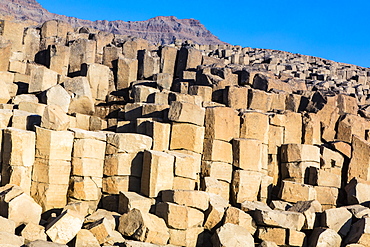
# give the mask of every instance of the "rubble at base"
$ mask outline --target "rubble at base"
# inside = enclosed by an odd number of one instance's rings
[[[105,33],[83,27],[75,29],[60,21],[48,21],[37,27],[28,27],[18,22],[0,21],[0,115],[1,139],[0,246],[138,246],[222,246],[226,247],[243,246],[370,246],[370,213],[370,134],[370,69],[287,52],[222,45],[199,45],[186,42],[163,46],[155,46],[142,39]]]

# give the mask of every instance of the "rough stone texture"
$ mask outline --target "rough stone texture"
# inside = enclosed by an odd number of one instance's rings
[[[237,225],[234,225],[230,223],[228,223],[216,230],[216,232],[212,239],[213,246],[221,247],[222,246],[228,246],[233,247],[240,246],[253,247],[254,245],[254,241],[252,235],[245,229]]]
[[[119,222],[118,231],[125,236],[133,237],[135,239],[143,242],[147,242],[162,245],[166,244],[169,238],[169,233],[164,220],[152,214],[142,212],[138,209],[134,209],[128,213],[121,216]]]

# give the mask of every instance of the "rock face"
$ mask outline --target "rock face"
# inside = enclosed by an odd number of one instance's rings
[[[0,245],[23,246],[165,246],[207,247],[257,246],[370,246],[369,194],[370,182],[370,69],[291,53],[223,45],[198,45],[187,42],[156,46],[141,38],[129,38],[82,28],[74,30],[68,23],[53,20],[43,23],[41,28],[30,27],[25,22],[0,21],[0,80],[4,97],[0,104],[0,161],[1,165],[0,210]]]
[[[143,38],[153,43],[168,44],[174,42],[175,39],[190,40],[199,44],[225,44],[204,27],[198,20],[192,19],[178,19],[173,16],[158,16],[145,21],[130,21],[126,22],[121,20],[113,21],[100,20],[94,21],[84,20],[51,13],[45,9],[35,0],[6,0],[0,2],[0,15],[7,16],[12,16],[17,20],[30,20],[39,23],[54,19],[64,21],[75,27],[79,27],[83,26],[99,30],[116,34],[126,35]]]

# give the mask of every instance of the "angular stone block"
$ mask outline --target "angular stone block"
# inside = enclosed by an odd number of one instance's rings
[[[231,108],[225,107],[207,107],[205,115],[205,138],[212,139],[223,140],[228,142],[234,138],[238,138],[240,129],[240,118],[235,110]]]
[[[119,195],[119,203],[118,212],[122,214],[127,213],[129,212],[135,208],[139,209],[142,212],[149,212],[150,209],[152,205],[153,204],[152,199],[142,196],[140,194],[133,192],[120,192]]]
[[[251,111],[253,112],[247,112],[242,115],[241,120],[240,134],[240,138],[254,139],[259,140],[264,144],[268,144],[269,130],[269,116],[260,112],[255,112]]]
[[[191,207],[204,211],[209,208],[209,194],[203,191],[187,190],[164,190],[166,191],[162,191],[162,200],[165,202],[170,202],[186,206]]]
[[[281,189],[279,195],[280,199],[284,200],[285,201],[295,203],[299,201],[304,201],[315,200],[317,196],[315,188],[312,186],[299,183],[292,182],[284,180],[282,183]]]
[[[152,214],[146,213],[141,211],[137,209],[132,209],[129,213],[125,214],[120,217],[119,222],[118,231],[125,236],[131,237],[139,241],[162,245],[166,244],[169,238],[168,228],[166,226],[164,220]]]
[[[162,152],[145,150],[144,153],[143,166],[143,170],[141,182],[141,193],[149,197],[156,197],[161,190],[165,190],[172,189],[173,185],[173,181],[174,175],[173,171],[174,169],[174,156]]]
[[[223,162],[231,164],[233,163],[233,158],[232,145],[229,143],[224,141],[213,139],[205,139],[204,142],[203,155],[203,159],[209,161],[216,161]]]
[[[190,228],[202,226],[204,219],[204,214],[199,210],[189,207],[167,202],[161,202],[156,205],[156,215],[164,219],[168,227],[181,230],[185,230]]]
[[[205,109],[194,104],[192,104],[184,102],[175,101],[171,103],[171,106],[168,115],[169,120],[176,122],[189,123],[197,125],[202,126],[204,125]]]
[[[152,145],[152,138],[148,136],[140,134],[132,133],[114,133],[112,134],[108,134],[107,137],[107,145],[106,154],[125,153],[134,153],[142,151],[148,149],[150,149]]]
[[[204,133],[204,128],[196,125],[184,123],[172,123],[171,133],[170,146],[171,150],[183,149],[191,151],[198,153],[202,153],[203,149]]]
[[[47,225],[46,229],[46,233],[50,239],[54,242],[62,244],[66,244],[70,241],[75,237],[82,227],[83,223],[83,216],[75,211],[71,210],[66,210],[59,216]]]

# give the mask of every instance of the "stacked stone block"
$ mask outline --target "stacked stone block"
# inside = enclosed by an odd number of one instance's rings
[[[32,176],[31,196],[35,199],[35,201],[41,205],[44,211],[55,208],[61,208],[65,206],[67,202],[67,194],[69,183],[71,168],[73,141],[74,137],[73,132],[65,131],[55,131],[42,128],[36,127],[36,151],[34,169]]]
[[[69,201],[81,201],[85,202],[95,211],[101,197],[101,190],[103,183],[103,170],[105,157],[106,139],[106,135],[102,133],[86,131],[79,129],[70,129],[74,134],[73,148],[72,153],[72,160],[71,164],[72,166],[69,187]]]

